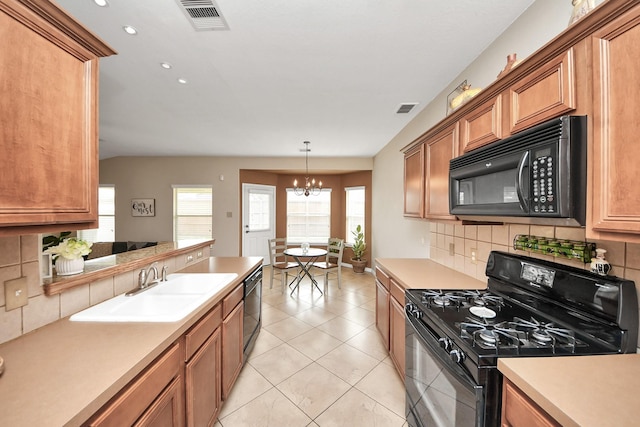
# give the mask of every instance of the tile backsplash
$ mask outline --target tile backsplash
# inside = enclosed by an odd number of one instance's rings
[[[130,271],[96,281],[88,284],[75,287],[60,294],[50,296],[46,296],[41,284],[39,259],[40,255],[39,235],[29,235],[6,237],[0,237],[0,343],[8,341],[48,324],[132,289],[137,283],[137,276],[135,271]],[[4,282],[21,277],[27,277],[28,302],[25,306],[8,311],[6,310]],[[168,266],[170,274],[176,271],[176,257],[162,261]]]
[[[430,222],[430,256],[432,260],[485,282],[486,261],[490,252],[494,250],[516,253],[589,270],[590,264],[584,264],[579,261],[567,259],[513,249],[513,241],[516,235],[520,234],[568,240],[585,241],[585,229],[579,228],[513,224],[495,225],[462,225],[450,223]],[[597,240],[588,240],[600,248],[607,249],[606,258],[612,266],[612,270],[610,274],[632,280],[636,283],[637,292],[640,299],[640,244]]]

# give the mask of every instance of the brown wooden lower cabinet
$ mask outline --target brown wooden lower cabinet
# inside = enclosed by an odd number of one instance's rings
[[[389,305],[390,295],[389,291],[378,281],[376,281],[376,327],[380,333],[386,349],[389,351],[390,347],[390,324],[389,326],[390,318]]]
[[[525,394],[506,378],[503,383],[502,414],[501,427],[559,427],[560,425],[549,415],[540,408]]]
[[[241,370],[243,362],[243,314],[244,304],[242,300],[233,310],[230,314],[225,317],[223,321],[222,332],[222,398],[226,399]]]
[[[155,361],[135,380],[124,389],[94,417],[85,425],[99,427],[111,427],[133,426],[137,421],[141,425],[165,426],[178,427],[184,426],[184,403],[183,382],[181,376],[183,362],[181,346],[178,341]]]
[[[402,379],[404,379],[405,371],[405,340],[406,336],[405,331],[405,318],[403,305],[400,304],[393,296],[390,300],[390,356]]]

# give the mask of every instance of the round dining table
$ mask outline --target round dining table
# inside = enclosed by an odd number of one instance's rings
[[[301,269],[300,273],[297,276],[292,282],[292,285],[295,281],[295,286],[292,287],[291,296],[298,287],[305,275],[309,277],[312,283],[322,295],[322,291],[318,285],[318,283],[310,272],[314,262],[320,257],[327,255],[327,249],[313,248],[303,249],[299,247],[291,247],[283,250],[283,254],[293,257]]]

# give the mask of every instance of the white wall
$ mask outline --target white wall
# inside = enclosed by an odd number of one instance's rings
[[[403,179],[404,157],[400,150],[445,117],[447,95],[461,82],[465,80],[474,87],[485,87],[492,83],[506,64],[506,57],[511,53],[517,53],[518,59],[524,59],[547,43],[566,28],[572,12],[571,0],[536,0],[508,29],[459,75],[452,78],[450,84],[430,103],[421,110],[412,121],[375,156],[372,180],[373,194],[372,208],[373,246],[374,250],[373,257],[399,257],[418,258],[429,257],[429,222],[422,220],[411,219],[403,217]]]
[[[172,241],[173,196],[172,185],[212,185],[213,199],[213,236],[216,240],[211,255],[220,256],[238,256],[240,252],[239,232],[241,225],[240,189],[239,174],[240,169],[270,170],[274,171],[287,170],[300,170],[303,165],[300,158],[203,157],[117,157],[100,161],[100,184],[114,184],[116,188],[116,240],[135,241]],[[373,158],[313,158],[312,165],[314,170],[331,171],[346,171],[371,170],[373,166]],[[155,198],[156,213],[155,217],[131,217],[130,201],[135,198]],[[220,180],[220,175],[224,176],[224,180]]]

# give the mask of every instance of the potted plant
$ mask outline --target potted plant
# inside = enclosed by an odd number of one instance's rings
[[[81,273],[84,269],[84,260],[83,256],[88,255],[91,251],[92,244],[84,240],[73,237],[64,239],[58,245],[47,248],[43,253],[50,253],[55,259],[55,264],[57,275],[69,275]]]
[[[351,259],[353,270],[356,273],[364,273],[365,268],[367,261],[363,256],[365,252],[366,247],[366,243],[364,241],[364,234],[361,225],[357,225],[356,230],[351,232],[355,239],[352,246],[353,256]]]

